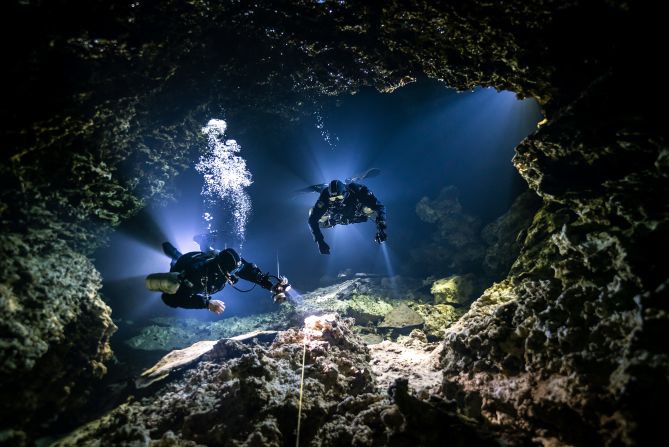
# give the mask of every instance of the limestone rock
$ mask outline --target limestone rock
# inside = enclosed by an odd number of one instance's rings
[[[446,333],[447,328],[453,324],[465,313],[467,309],[462,307],[457,308],[453,306],[445,304],[438,304],[434,305],[418,303],[408,303],[409,307],[418,313],[424,320],[423,332],[432,339],[443,339]]]
[[[480,236],[480,230],[481,224],[478,219],[464,212],[459,201],[459,190],[452,185],[441,190],[438,196],[434,199],[423,197],[416,206],[416,211],[421,220],[435,224],[436,228],[431,241],[415,249],[412,254],[413,262],[418,269],[432,275],[442,275],[446,272],[462,274],[473,271],[480,265],[485,253],[485,248]]]
[[[371,364],[372,369],[377,378],[378,387],[383,390],[387,389],[397,378],[407,378],[412,388],[420,392],[434,394],[441,385],[442,374],[439,365],[439,354],[441,350],[441,345],[437,343],[428,343],[424,333],[414,329],[409,336],[399,336],[397,343],[387,340],[370,346]]]
[[[523,244],[528,228],[540,206],[541,200],[533,190],[527,190],[515,199],[509,210],[493,222],[484,227],[481,236],[488,246],[483,263],[486,274],[496,281],[500,280],[506,275],[517,258]]]
[[[665,302],[650,297],[662,297],[661,285],[666,281],[667,259],[655,260],[643,255],[666,245],[665,232],[669,209],[657,199],[669,195],[669,184],[661,162],[663,145],[652,136],[658,128],[637,118],[643,114],[635,95],[626,94],[612,102],[607,98],[621,79],[601,77],[555,120],[524,141],[517,149],[515,165],[544,202],[526,233],[524,244],[508,278],[492,286],[472,306],[469,312],[448,329],[442,357],[445,395],[487,421],[495,421],[498,430],[513,439],[525,429],[517,421],[534,420],[534,432],[547,442],[576,444],[588,439],[601,444],[648,444],[667,412],[666,398],[669,394],[665,373],[666,363],[656,355],[667,350],[662,336],[639,336],[646,331],[654,332],[666,315]],[[655,395],[645,386],[628,386],[632,369],[636,371],[638,383],[654,382]],[[662,408],[651,414],[641,409],[643,400]],[[648,366],[628,369],[629,365],[642,363]]]
[[[82,408],[95,383],[107,372],[105,364],[112,356],[109,340],[116,328],[111,319],[111,310],[99,295],[100,277],[89,260],[60,241],[53,241],[49,232],[24,239],[4,232],[0,237],[0,257],[4,266],[0,271],[0,375],[0,413],[2,417],[0,428],[13,427],[15,431],[39,432],[62,411],[76,411]]]
[[[92,445],[128,445],[132,444],[193,446],[198,445],[294,445],[300,394],[303,352],[305,361],[302,403],[301,445],[339,446],[359,442],[366,444],[397,445],[408,438],[431,444],[445,436],[463,445],[494,445],[486,436],[457,414],[453,405],[436,396],[415,397],[405,380],[390,382],[390,391],[377,389],[369,351],[350,329],[351,322],[336,315],[310,316],[303,330],[293,329],[279,333],[272,346],[247,345],[231,340],[220,341],[185,372],[140,401],[129,401],[56,442],[53,447]],[[418,387],[430,380],[432,387],[438,386],[441,377],[433,371],[423,376],[422,370],[428,371],[435,345],[427,346],[418,333],[401,344],[392,344],[399,350],[386,360],[391,361],[401,358],[422,366]],[[418,359],[410,360],[411,351],[419,355]]]
[[[217,342],[215,341],[200,341],[187,348],[179,350],[172,351],[161,359],[157,364],[142,373],[140,377],[136,382],[137,388],[144,388],[154,383],[167,377],[170,372],[188,365],[196,361],[207,352],[211,350]]]
[[[378,325],[379,329],[385,329],[398,332],[410,332],[411,329],[423,327],[424,322],[423,318],[406,304],[402,303],[397,307],[384,316],[383,321]]]
[[[217,444],[224,439],[232,443],[242,443],[251,439],[267,445],[280,445],[284,439],[294,439],[300,384],[302,353],[306,343],[306,364],[304,384],[303,411],[306,418],[303,425],[304,434],[312,433],[319,418],[331,411],[346,397],[367,393],[374,389],[374,380],[366,360],[369,352],[350,330],[349,323],[336,315],[310,318],[303,331],[294,329],[279,334],[270,348],[259,345],[245,345],[235,340],[223,340],[215,345],[185,374],[143,401],[122,405],[98,421],[94,421],[56,444],[61,446],[90,443],[98,440],[119,443],[140,439],[159,441],[168,435],[203,445]]]
[[[474,280],[472,275],[456,275],[446,278],[437,280],[432,284],[431,291],[436,304],[463,305],[472,299],[474,288]]]
[[[410,299],[416,299],[422,296],[415,291],[420,287],[420,282],[409,278],[394,277],[392,282],[385,278],[352,278],[302,295],[295,311],[304,317],[314,313],[331,312],[336,312],[341,315],[355,318],[357,324],[362,325],[379,322],[384,316],[401,302]]]
[[[141,375],[135,382],[135,386],[140,389],[150,386],[166,378],[174,372],[180,370],[197,361],[214,347],[219,341],[204,340],[197,342],[186,348],[172,351],[162,358],[152,367],[144,371]],[[278,333],[277,331],[254,331],[254,332],[243,334],[229,339],[240,342],[254,342],[262,340],[270,344],[273,341]]]

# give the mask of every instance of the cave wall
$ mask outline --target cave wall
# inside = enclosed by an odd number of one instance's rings
[[[667,147],[658,123],[644,117],[645,102],[624,89],[627,85],[611,74],[597,81],[552,121],[517,146],[514,165],[544,202],[527,232],[522,251],[504,282],[492,286],[448,336],[443,357],[446,395],[463,401],[477,398],[479,417],[510,431],[532,429],[539,440],[547,442],[610,444],[644,444],[657,436],[668,411],[666,401],[669,388],[666,340],[661,334],[669,325],[666,307],[668,261],[653,255],[667,250],[669,239],[666,230],[669,221]]]
[[[661,320],[655,291],[665,270],[650,262],[640,250],[666,241],[666,207],[648,195],[649,187],[666,192],[666,148],[658,127],[645,128],[649,99],[625,101],[632,109],[610,107],[609,89],[649,80],[642,56],[653,27],[640,34],[630,31],[647,17],[625,2],[476,2],[454,5],[443,2],[344,2],[272,1],[249,5],[244,2],[172,1],[111,4],[106,1],[64,1],[56,2],[6,2],[2,7],[3,32],[11,87],[0,111],[4,149],[0,173],[0,222],[3,238],[1,305],[3,309],[2,358],[10,360],[0,373],[0,385],[23,402],[20,419],[9,417],[14,408],[2,407],[3,427],[35,433],[40,430],[29,422],[41,412],[74,409],[108,356],[109,312],[98,292],[100,280],[85,256],[102,243],[113,226],[137,212],[149,200],[169,197],[169,182],[196,153],[200,126],[212,115],[236,120],[240,129],[252,126],[254,114],[273,114],[285,123],[307,114],[319,101],[369,85],[388,92],[426,74],[461,90],[488,85],[538,99],[550,122],[520,146],[514,163],[544,201],[508,280],[485,293],[504,299],[483,299],[452,337],[476,333],[475,341],[453,341],[444,358],[445,390],[471,403],[468,378],[459,376],[459,366],[492,375],[489,385],[523,374],[539,377],[541,371],[587,383],[582,394],[568,384],[565,393],[580,396],[590,393],[589,383],[596,382],[603,403],[589,413],[567,397],[564,407],[585,419],[583,432],[598,430],[597,417],[621,418],[612,410],[626,392],[642,349],[658,350],[648,339],[646,312]],[[589,344],[608,365],[595,374],[583,374],[582,357],[571,362],[554,357],[578,351],[579,346],[563,347],[561,339],[531,334],[588,326],[595,320],[608,327]],[[61,362],[59,375],[45,374],[40,362],[49,364],[63,352],[71,352],[82,362]],[[53,402],[30,398],[33,383],[56,390]],[[538,411],[547,396],[536,397],[537,406],[512,393],[505,400]],[[529,432],[553,423],[550,417],[527,417]],[[75,394],[60,376],[79,377]],[[611,369],[622,348],[627,367]],[[615,369],[619,391],[603,378]],[[517,429],[519,425],[503,420],[500,425]],[[534,343],[544,348],[529,349],[522,343]],[[581,319],[565,317],[587,311]],[[35,337],[24,341],[27,329]]]
[[[3,267],[0,273],[0,309],[2,317],[0,321],[0,378],[0,405],[5,427],[18,429],[8,437],[26,438],[20,431],[21,426],[31,426],[33,432],[39,432],[52,424],[59,414],[77,409],[87,402],[90,383],[102,377],[106,371],[105,363],[112,357],[109,339],[115,328],[111,318],[111,310],[97,294],[102,280],[90,260],[70,248],[47,232],[34,232],[29,237],[19,238],[15,235],[0,235],[0,256],[3,260]]]

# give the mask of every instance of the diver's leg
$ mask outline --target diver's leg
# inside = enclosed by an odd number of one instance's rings
[[[318,226],[321,228],[330,228],[334,226],[335,224],[330,215],[326,214],[320,218],[318,222]]]
[[[178,258],[182,256],[182,253],[177,250],[172,244],[168,242],[164,242],[162,245],[163,250],[166,255],[171,258],[172,262],[171,261],[171,265],[175,264]]]
[[[191,294],[192,290],[185,288],[179,290],[176,294],[171,294],[163,293],[161,297],[164,303],[169,306],[174,308],[199,309],[207,309],[210,300],[211,299],[200,294]]]

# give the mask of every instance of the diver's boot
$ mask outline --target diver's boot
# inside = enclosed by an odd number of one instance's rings
[[[168,242],[164,242],[162,245],[163,250],[166,255],[171,258],[173,264],[177,259],[182,256],[182,253],[177,250],[172,244]]]

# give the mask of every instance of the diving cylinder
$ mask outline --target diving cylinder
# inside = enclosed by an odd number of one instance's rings
[[[160,291],[169,294],[174,294],[180,289],[179,272],[171,272],[169,273],[155,273],[147,276],[145,282],[147,289],[154,291]]]

